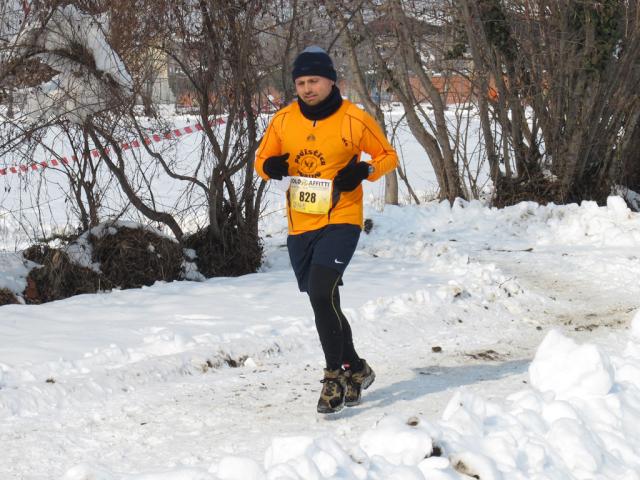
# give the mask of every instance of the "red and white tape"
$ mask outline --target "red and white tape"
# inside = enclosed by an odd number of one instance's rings
[[[202,124],[198,123],[196,124],[173,130],[162,134],[153,134],[140,140],[134,140],[130,142],[124,142],[120,144],[121,148],[125,151],[132,148],[139,148],[142,146],[141,142],[147,145],[159,142],[166,140],[175,139],[203,130]],[[78,160],[78,156],[74,155],[69,157],[64,156],[46,161],[35,162],[25,165],[18,165],[0,168],[0,176],[4,176],[10,174],[24,173],[62,165],[67,165]],[[225,120],[220,118],[209,122],[209,126],[224,124]],[[100,151],[97,149],[92,149],[88,154],[96,158],[100,156]],[[106,152],[109,153],[110,148],[105,148]]]

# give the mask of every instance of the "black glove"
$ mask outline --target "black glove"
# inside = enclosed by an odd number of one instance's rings
[[[278,180],[282,180],[283,177],[288,176],[288,164],[287,160],[289,156],[289,153],[284,153],[284,154],[277,156],[268,157],[265,161],[263,165],[263,170],[270,178]]]
[[[369,176],[369,172],[370,164],[366,162],[357,162],[357,156],[354,156],[351,160],[348,165],[339,171],[333,181],[334,187],[340,191],[346,192],[350,192],[354,190],[359,186],[361,182]]]

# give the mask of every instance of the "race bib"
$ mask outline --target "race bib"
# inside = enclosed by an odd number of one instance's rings
[[[332,180],[301,177],[293,176],[291,179],[289,189],[289,196],[291,208],[299,212],[311,214],[327,214],[331,207]]]

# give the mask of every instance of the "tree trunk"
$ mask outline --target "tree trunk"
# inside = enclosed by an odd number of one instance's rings
[[[352,37],[347,21],[339,10],[335,1],[329,0],[327,4],[346,40],[347,52],[351,69],[351,77],[359,97],[367,112],[374,117],[386,136],[387,129],[383,111],[380,107],[379,101],[374,101],[367,87],[363,69],[358,59],[358,55],[356,49],[356,40]],[[385,203],[388,204],[398,205],[398,184],[396,172],[392,171],[385,175]],[[363,25],[362,20],[358,24]]]

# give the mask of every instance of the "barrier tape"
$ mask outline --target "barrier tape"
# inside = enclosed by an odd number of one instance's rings
[[[74,155],[69,157],[65,156],[58,159],[55,158],[48,161],[34,162],[27,165],[18,165],[0,168],[0,176],[4,176],[10,174],[18,174],[33,171],[42,170],[46,168],[69,164],[78,161],[78,157]],[[160,134],[153,134],[142,139],[142,142],[147,145],[160,142],[165,140],[176,139],[200,131],[204,130],[202,124],[196,122],[196,124],[173,130]],[[140,148],[142,145],[140,140],[134,140],[130,142],[124,142],[120,144],[121,148],[125,151],[134,148]],[[219,118],[208,122],[209,126],[225,124],[225,119]],[[85,156],[91,155],[95,158],[100,157],[100,152],[97,148],[89,151]],[[105,150],[108,155],[110,149],[107,147]]]

